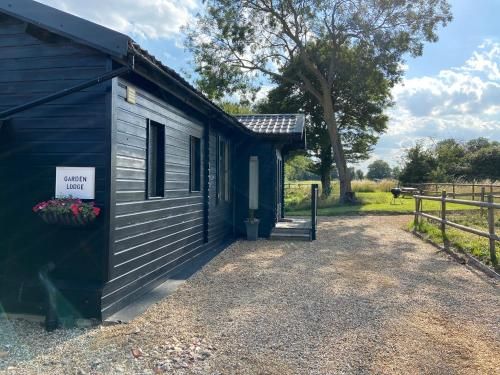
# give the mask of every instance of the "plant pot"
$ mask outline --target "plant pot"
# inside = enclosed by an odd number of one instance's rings
[[[90,218],[88,217],[76,216],[72,214],[66,214],[44,213],[38,213],[39,217],[46,223],[52,225],[56,225],[62,227],[66,227],[75,228],[84,227],[88,226],[95,221],[96,217]]]
[[[247,237],[247,240],[252,241],[256,241],[258,237],[258,229],[260,220],[256,219],[251,220],[247,219],[245,221]]]

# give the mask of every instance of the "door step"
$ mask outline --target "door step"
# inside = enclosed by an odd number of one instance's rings
[[[271,233],[270,240],[291,241],[311,241],[311,229],[290,229],[274,228]]]

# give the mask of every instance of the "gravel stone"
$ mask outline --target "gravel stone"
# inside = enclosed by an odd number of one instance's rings
[[[171,374],[443,374],[500,374],[500,294],[497,283],[478,272],[458,263],[402,229],[411,218],[407,216],[365,216],[320,219],[318,237],[316,242],[240,241],[229,247],[168,298],[152,306],[143,314],[127,325],[88,327],[46,333],[40,324],[19,320],[0,320],[0,354],[0,374]],[[142,354],[137,358],[131,353],[138,348]]]

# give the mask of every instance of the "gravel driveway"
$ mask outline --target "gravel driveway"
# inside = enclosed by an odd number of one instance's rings
[[[239,242],[231,246],[185,284],[172,296],[154,306],[130,324],[82,330],[60,330],[48,335],[37,324],[22,322],[0,323],[0,374],[160,374],[164,373],[233,374],[500,374],[500,293],[497,285],[485,277],[458,264],[401,229],[410,218],[401,216],[326,218],[321,221],[317,241],[312,243],[259,241],[255,243]]]

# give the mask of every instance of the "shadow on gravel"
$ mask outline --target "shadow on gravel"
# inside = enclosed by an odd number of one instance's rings
[[[473,314],[477,307],[474,300],[479,288],[485,288],[485,297],[494,302],[496,289],[471,275],[465,276],[461,266],[433,251],[422,251],[422,245],[408,236],[400,227],[385,223],[369,226],[364,225],[365,218],[321,220],[318,241],[310,243],[284,242],[259,242],[255,245],[244,243],[240,254],[233,254],[230,264],[225,264],[216,271],[218,277],[226,278],[221,282],[236,292],[233,298],[217,301],[217,291],[212,289],[214,304],[221,307],[217,312],[217,318],[227,322],[225,337],[236,342],[242,340],[257,344],[249,348],[243,348],[244,358],[269,357],[276,363],[286,357],[279,365],[314,373],[351,371],[356,373],[391,372],[383,363],[395,363],[393,357],[407,363],[394,364],[411,372],[458,372],[465,361],[477,362],[484,359],[477,348],[464,347],[464,336],[451,334],[444,341],[442,337],[429,340],[429,334],[420,324],[438,330],[457,328],[441,316],[452,316],[466,320],[492,319],[493,303],[488,313]],[[415,346],[420,352],[410,356],[415,340],[428,345],[427,347]],[[399,341],[411,343],[410,347],[399,347]],[[202,319],[208,318],[207,324],[211,327],[211,319],[203,313]],[[205,312],[210,306],[201,306],[199,310]],[[487,322],[483,327],[485,332],[489,328]],[[396,326],[403,332],[393,332]],[[412,327],[412,319],[419,323]],[[411,341],[404,337],[411,334]],[[225,275],[223,269],[231,271]]]
[[[127,330],[106,329],[98,334],[92,342],[93,348],[105,354],[112,342],[122,353],[129,353],[132,344],[152,353],[158,349],[158,344],[174,336],[179,338],[206,337],[217,347],[217,354],[206,361],[202,370],[182,373],[276,374],[319,374],[426,373],[469,374],[497,373],[498,365],[495,361],[500,347],[498,306],[500,299],[497,287],[477,277],[462,266],[450,260],[402,230],[405,218],[364,216],[321,219],[317,242],[241,241],[219,255],[171,296],[149,310],[130,324],[140,329],[140,334],[124,337]]]

